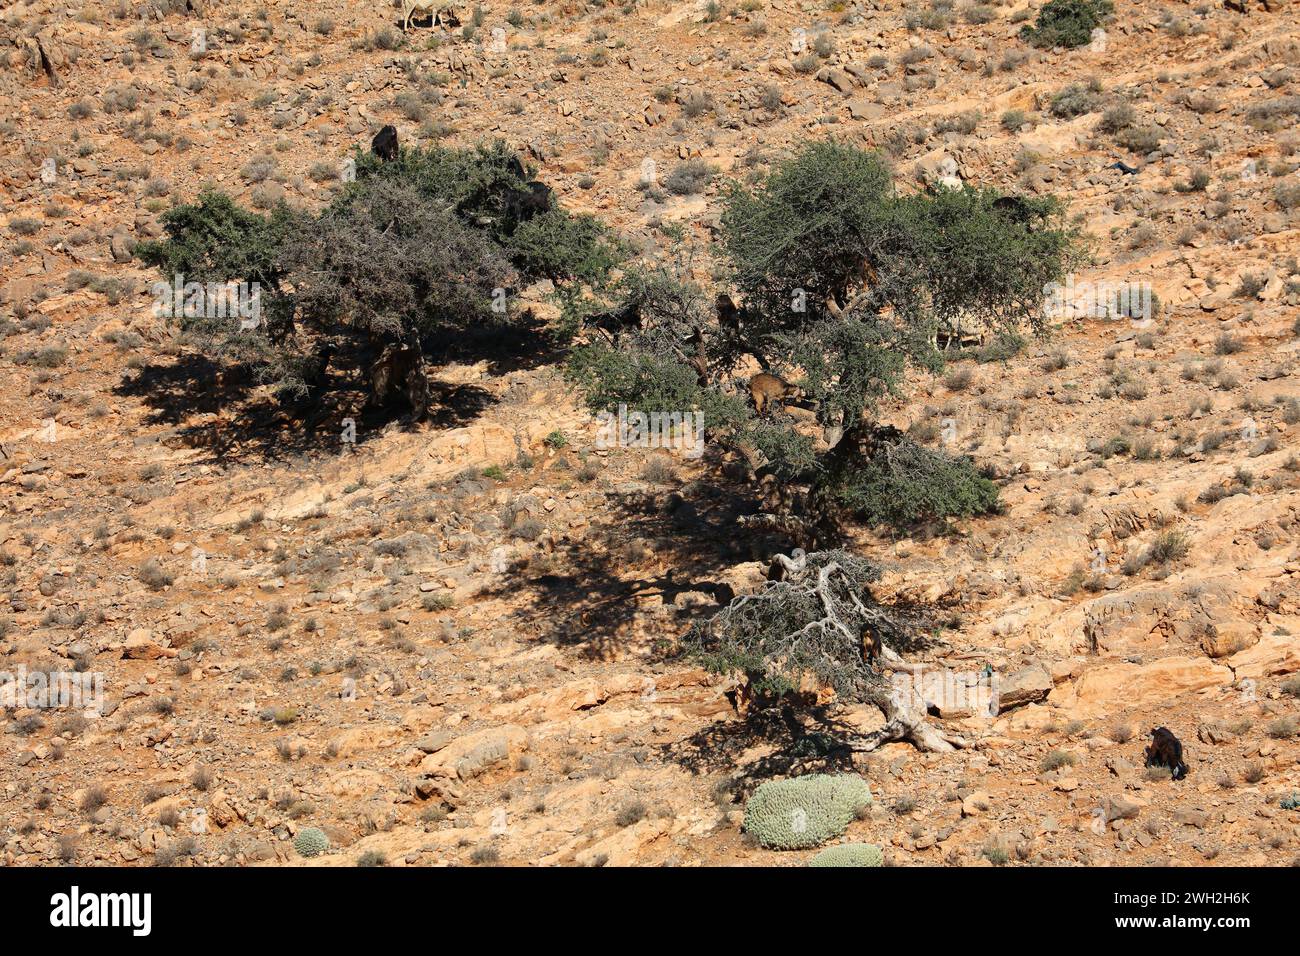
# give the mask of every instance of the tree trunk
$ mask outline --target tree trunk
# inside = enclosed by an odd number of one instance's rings
[[[390,343],[384,346],[379,357],[370,367],[371,390],[371,403],[377,407],[384,407],[396,394],[404,397],[411,406],[413,417],[416,421],[423,421],[427,416],[430,403],[430,385],[421,347],[417,339],[406,343]]]
[[[411,405],[414,421],[424,421],[427,417],[431,400],[431,388],[426,365],[424,361],[422,350],[417,340],[414,345],[415,355],[407,372],[405,387],[406,396]]]
[[[872,752],[887,743],[898,741],[909,741],[920,751],[944,753],[967,747],[968,743],[962,738],[939,729],[927,721],[923,699],[908,685],[901,686],[891,683],[883,686],[878,694],[872,696],[872,701],[880,708],[886,719],[886,725],[873,733],[852,738],[847,744],[853,752]]]

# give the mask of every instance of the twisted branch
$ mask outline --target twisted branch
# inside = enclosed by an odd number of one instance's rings
[[[866,584],[879,578],[879,568],[860,558],[840,550],[809,554],[775,555],[774,562],[786,570],[786,580],[769,582],[760,592],[739,596],[709,621],[695,627],[684,640],[692,652],[717,670],[743,670],[759,690],[797,687],[809,674],[834,689],[840,700],[867,702],[879,707],[887,723],[874,733],[851,737],[845,744],[854,752],[868,752],[892,741],[907,740],[923,751],[945,752],[968,745],[962,738],[936,728],[926,720],[926,704],[911,682],[892,682],[873,669],[863,653],[862,633],[868,627],[881,637],[880,661],[889,670],[917,674],[924,666],[906,661],[890,643],[907,634],[909,626],[874,601]]]

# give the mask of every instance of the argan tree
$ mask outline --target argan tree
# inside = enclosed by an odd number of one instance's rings
[[[715,359],[705,348],[716,340],[705,332],[717,326],[714,296],[691,278],[694,269],[695,251],[686,244],[681,227],[667,227],[668,238],[674,243],[672,253],[665,261],[629,266],[600,302],[589,304],[585,318],[588,341],[573,348],[566,370],[594,410],[612,409],[622,402],[644,411],[700,410],[704,415],[707,428],[715,434],[734,434],[745,426],[749,415],[741,398],[713,387]]]
[[[1090,43],[1094,31],[1112,16],[1114,8],[1112,0],[1049,0],[1039,11],[1035,24],[1023,26],[1020,36],[1036,47],[1045,48],[1059,47],[1074,48]]]
[[[885,718],[885,726],[870,734],[852,736],[839,742],[851,751],[868,752],[890,741],[908,740],[922,750],[946,752],[966,744],[961,738],[944,732],[926,721],[925,704],[908,679],[890,680],[884,670],[905,673],[920,669],[903,659],[901,652],[919,643],[919,623],[876,602],[869,586],[880,578],[880,569],[869,561],[838,549],[791,557],[777,556],[784,567],[785,580],[768,582],[760,591],[738,597],[707,621],[697,623],[682,639],[684,651],[715,673],[742,676],[745,692],[755,710],[780,708],[797,736],[804,734],[795,711],[811,709],[809,689],[831,688],[837,703],[869,703],[879,707]],[[879,656],[874,661],[867,648],[879,644]]]
[[[575,375],[595,408],[617,396],[648,411],[666,399],[715,410],[711,438],[742,453],[768,491],[772,511],[820,541],[832,536],[845,516],[898,523],[985,512],[996,506],[996,490],[968,460],[925,449],[873,420],[881,399],[898,392],[904,373],[911,366],[938,370],[944,358],[936,343],[952,330],[977,328],[991,334],[1045,333],[1044,288],[1066,276],[1084,254],[1081,240],[1054,199],[1005,196],[993,189],[969,188],[900,195],[887,164],[874,153],[827,141],[806,145],[753,187],[736,184],[724,195],[721,238],[715,251],[727,268],[727,292],[740,300],[740,308],[709,311],[692,295],[693,313],[684,320],[670,303],[685,296],[667,293],[635,303],[636,328],[614,347],[597,342],[575,355]],[[797,426],[787,415],[758,416],[721,399],[744,389],[735,372],[749,362],[798,383],[818,427]]]
[[[230,197],[213,189],[163,215],[165,239],[139,246],[138,257],[160,269],[166,279],[182,275],[186,281],[256,283],[261,292],[262,320],[254,329],[192,315],[178,318],[185,333],[215,354],[256,367],[258,378],[289,398],[310,398],[324,386],[329,368],[358,380],[375,405],[401,395],[417,419],[425,415],[429,402],[428,366],[446,358],[449,345],[492,338],[467,334],[506,328],[520,316],[513,297],[522,286],[542,278],[553,281],[564,317],[556,329],[561,338],[577,324],[570,316],[576,304],[602,288],[623,254],[620,245],[595,218],[567,213],[509,148],[499,142],[466,150],[403,148],[392,163],[359,151],[354,158],[356,175],[315,215],[280,205],[264,216],[242,208]]]

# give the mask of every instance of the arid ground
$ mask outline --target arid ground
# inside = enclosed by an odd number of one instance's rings
[[[1300,605],[1300,10],[1292,3],[1118,2],[1104,35],[1080,49],[1038,49],[1018,37],[1039,4],[899,2],[483,2],[401,29],[401,10],[379,2],[35,1],[0,12],[0,671],[102,674],[102,716],[16,705],[0,710],[0,861],[10,865],[805,865],[811,852],[765,850],[741,828],[746,798],[761,781],[821,770],[862,774],[875,799],[841,839],[880,846],[889,865],[1294,865],[1300,857]],[[786,746],[781,729],[736,713],[735,681],[664,649],[723,600],[760,587],[778,539],[750,521],[745,489],[721,479],[726,463],[657,449],[596,448],[597,424],[548,348],[510,362],[465,360],[437,368],[434,409],[421,424],[337,406],[297,418],[238,382],[154,309],[157,272],[133,257],[134,244],[162,236],[161,215],[211,182],[254,209],[328,202],[352,151],[389,123],[407,146],[506,140],[569,209],[593,213],[648,255],[662,247],[665,223],[707,242],[727,183],[760,173],[803,140],[827,137],[887,155],[904,190],[955,180],[1061,199],[1095,245],[1075,288],[1142,287],[1159,303],[1152,322],[1060,309],[1049,334],[1007,352],[972,344],[937,374],[914,370],[880,416],[920,441],[970,454],[998,483],[1003,510],[916,532],[856,526],[844,546],[885,566],[880,595],[942,609],[942,625],[918,659],[958,674],[998,673],[1004,691],[997,716],[936,690],[929,719],[970,746],[928,753],[905,741],[837,758]],[[1142,766],[1151,729],[1162,725],[1181,738],[1190,774],[1180,780]],[[717,175],[683,190],[644,188],[648,159],[662,177],[698,158]],[[880,726],[875,707],[842,706],[836,719],[863,730]],[[305,827],[323,830],[330,848],[305,858],[293,846]]]

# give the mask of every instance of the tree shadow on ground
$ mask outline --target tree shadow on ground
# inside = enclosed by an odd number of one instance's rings
[[[689,609],[692,616],[708,616],[734,597],[730,586],[718,578],[718,572],[743,561],[766,561],[774,551],[790,551],[790,541],[766,529],[750,530],[736,520],[757,510],[747,487],[696,483],[680,488],[616,491],[606,494],[604,511],[575,538],[558,539],[550,553],[513,569],[488,596],[529,599],[513,616],[519,627],[545,641],[579,649],[587,656],[606,660],[638,642],[632,626],[658,602],[670,608],[684,591],[711,594],[718,604],[702,603]],[[671,626],[685,628],[690,622],[677,617]]]
[[[367,393],[349,385],[346,375],[331,373],[320,397],[313,402],[283,403],[272,398],[246,398],[251,371],[223,366],[202,355],[186,355],[175,363],[146,365],[114,387],[114,394],[139,398],[151,409],[145,423],[172,427],[166,443],[207,451],[204,463],[226,465],[258,459],[278,459],[306,454],[337,452],[343,444],[347,418],[353,420],[356,430],[346,429],[358,447],[381,433],[392,423],[402,423],[411,428],[419,427],[409,421],[409,408],[397,403],[377,409],[366,405]],[[442,383],[431,381],[433,398],[427,422],[437,429],[458,427],[474,421],[497,400],[488,390],[475,385]],[[218,416],[194,422],[196,416]]]
[[[145,423],[171,427],[168,443],[208,451],[207,465],[339,451],[347,419],[353,419],[358,447],[395,423],[412,430],[429,426],[443,430],[470,424],[497,401],[490,391],[478,385],[443,382],[437,378],[438,365],[429,365],[432,401],[426,423],[411,422],[409,405],[399,401],[379,408],[369,405],[364,372],[367,360],[374,357],[361,346],[351,367],[330,367],[319,389],[302,401],[283,402],[273,397],[248,397],[256,382],[256,369],[251,365],[219,361],[204,353],[184,353],[174,361],[148,364],[125,376],[114,389],[115,395],[140,399],[150,410]],[[529,313],[514,322],[473,328],[449,340],[434,343],[428,354],[440,364],[485,362],[489,373],[499,375],[535,368],[557,360],[558,353],[542,322]],[[192,421],[197,416],[217,416],[217,420]]]
[[[626,650],[645,646],[645,635],[636,633],[638,620],[665,627],[654,657],[666,658],[677,638],[695,621],[712,616],[737,595],[722,573],[740,563],[758,561],[766,565],[775,553],[790,554],[797,543],[789,534],[766,524],[741,522],[741,518],[759,513],[751,485],[726,480],[715,466],[709,480],[661,488],[613,490],[603,495],[603,510],[575,536],[559,535],[544,552],[512,566],[500,581],[484,592],[484,597],[512,600],[523,605],[510,615],[522,632],[597,659],[613,659]],[[933,628],[932,609],[897,600],[890,602],[890,611],[909,624],[912,636],[895,649],[903,653],[918,648]],[[681,612],[665,618],[655,616],[656,606],[672,608],[680,595],[690,592],[712,595],[713,602],[687,598]]]
[[[529,370],[561,361],[566,353],[550,333],[546,324],[528,311],[523,316],[508,323],[477,325],[435,343],[425,351],[431,361],[444,364],[454,362],[470,363],[485,362],[489,374],[500,375]]]
[[[717,720],[683,739],[659,746],[660,758],[685,768],[694,775],[727,774],[727,779],[719,785],[718,799],[725,797],[733,803],[743,802],[757,786],[767,780],[813,773],[842,773],[854,770],[852,751],[841,740],[857,730],[817,709],[808,725],[798,730],[776,707],[752,712],[747,717]],[[744,756],[761,747],[770,747],[771,751],[746,763]]]

